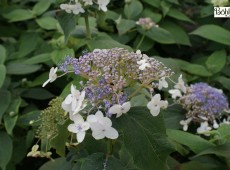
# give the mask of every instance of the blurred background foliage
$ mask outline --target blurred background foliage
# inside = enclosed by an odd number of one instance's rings
[[[0,127],[0,169],[4,170],[25,169],[37,169],[48,160],[25,158],[35,140],[35,129],[30,124],[31,120],[37,119],[41,111],[46,108],[50,99],[61,94],[64,95],[71,81],[77,82],[81,81],[75,77],[61,78],[45,88],[40,87],[47,78],[49,70],[53,65],[57,65],[62,62],[66,55],[79,56],[84,52],[91,51],[97,48],[106,48],[121,47],[132,51],[139,49],[150,56],[154,56],[178,74],[183,73],[188,83],[202,81],[224,90],[225,94],[230,98],[230,18],[213,18],[213,5],[210,1],[186,0],[113,0],[109,3],[107,12],[92,12],[89,22],[91,33],[91,38],[86,35],[84,17],[68,14],[60,10],[59,5],[66,1],[60,0],[0,0]],[[165,122],[169,129],[167,133],[174,143],[177,152],[168,160],[171,168],[179,167],[184,170],[201,169],[229,168],[230,154],[223,151],[230,150],[229,125],[218,130],[219,140],[225,140],[220,147],[212,142],[194,135],[176,130],[180,128],[175,121],[181,120],[181,110],[173,107],[165,112]],[[160,27],[154,27],[146,31],[135,23],[141,17],[149,17]],[[193,146],[194,141],[200,145]],[[144,38],[142,44],[137,44]],[[174,115],[169,113],[179,113]]]

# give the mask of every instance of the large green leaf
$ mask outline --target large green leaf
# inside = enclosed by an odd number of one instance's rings
[[[102,170],[104,166],[103,164],[105,161],[104,156],[105,158],[105,154],[103,153],[94,153],[85,158],[81,160],[81,168],[79,170]],[[75,169],[77,170],[79,169]]]
[[[136,0],[132,0],[131,2],[126,4],[124,8],[124,13],[128,20],[129,19],[136,19],[141,12],[142,12],[143,8],[142,3],[141,5],[140,1]]]
[[[34,56],[30,58],[29,58],[22,63],[26,64],[35,64],[44,63],[52,59],[51,58],[51,57],[49,53],[44,53],[42,54],[41,54]]]
[[[36,2],[36,4],[33,8],[33,12],[37,15],[39,15],[43,13],[48,9],[51,4],[51,0],[39,0],[37,4]]]
[[[64,59],[68,56],[74,57],[74,51],[73,49],[65,48],[66,49],[62,49],[54,50],[51,54],[51,58],[56,65],[57,65],[63,62]]]
[[[119,35],[120,35],[124,34],[132,28],[136,26],[136,25],[135,21],[132,20],[122,19],[121,20],[117,25],[117,27]]]
[[[126,45],[124,45],[112,39],[112,38],[105,34],[100,34],[100,36],[98,36],[93,39],[89,41],[88,42],[87,44],[91,52],[92,51],[95,49],[108,49],[117,47],[124,48],[130,51],[132,51],[131,47],[130,47]]]
[[[191,45],[188,35],[179,25],[169,21],[165,21],[161,23],[161,27],[169,31],[172,35],[177,43],[179,44],[191,46]]]
[[[1,123],[2,118],[8,107],[11,101],[11,95],[9,91],[4,90],[0,90],[0,100],[1,98],[0,103],[0,125]]]
[[[222,70],[226,63],[226,60],[227,58],[225,50],[221,50],[219,51],[215,51],[214,54],[213,52],[211,56],[209,56],[206,62],[206,65],[208,69],[209,70],[213,73],[217,73]]]
[[[0,64],[3,64],[6,58],[6,50],[4,46],[0,45]]]
[[[58,19],[60,25],[64,33],[65,37],[65,41],[67,41],[71,32],[75,29],[76,24],[75,15],[71,14],[67,14],[66,12],[61,12],[59,16],[58,14],[57,20]]]
[[[158,169],[163,170],[167,169],[167,165],[166,160],[169,154],[172,150],[171,145],[170,146],[166,137],[164,123],[162,114],[158,115],[157,117],[153,117],[150,112],[146,107],[133,107],[127,114],[123,115],[119,118],[115,119],[114,126],[121,131],[120,134],[124,134],[122,136],[124,140],[124,144],[126,148],[133,158],[134,163],[137,167],[141,169],[146,170]]]
[[[181,144],[188,146],[193,152],[198,153],[205,150],[209,148],[211,148],[215,146],[214,144],[196,135],[194,135],[190,133],[179,130],[169,129],[167,129],[167,134],[169,137],[171,139]]]
[[[9,114],[5,114],[4,119],[4,123],[6,130],[9,135],[13,135],[13,133],[12,133],[17,121],[18,117],[18,115],[10,116]]]
[[[0,166],[2,170],[6,170],[6,167],[11,158],[12,154],[13,146],[12,140],[9,135],[8,135],[4,132],[0,131],[0,147],[1,145],[0,150]]]
[[[176,43],[176,42],[173,37],[171,33],[164,29],[159,27],[155,27],[145,33],[143,30],[139,30],[142,34],[146,34],[146,36],[155,41],[163,44],[172,44]]]
[[[18,75],[28,74],[33,73],[37,71],[41,68],[41,65],[31,65],[20,63],[9,63],[6,68],[7,70],[7,74]]]
[[[230,31],[227,30],[219,26],[215,25],[204,25],[202,26],[201,26],[195,30],[196,31],[191,32],[191,34],[200,36],[209,40],[211,40],[219,43],[224,44],[229,46],[230,44]]]
[[[18,58],[23,57],[27,55],[36,49],[37,45],[38,45],[39,41],[40,38],[38,34],[34,32],[29,32],[25,33],[21,36],[20,41],[19,50],[19,54]]]
[[[40,119],[39,118],[39,116],[41,112],[40,110],[36,110],[29,112],[25,114],[24,114],[18,118],[17,123],[17,125],[26,126],[28,126],[31,120],[32,121]],[[35,123],[31,125],[36,125],[36,123]],[[38,125],[40,123],[38,120]]]
[[[10,22],[14,22],[26,20],[31,19],[35,17],[32,11],[31,10],[21,9],[16,9],[14,10],[13,10],[8,13],[3,14],[4,17],[8,19],[9,19]]]
[[[161,0],[143,0],[144,2],[154,7],[159,8],[161,3]]]
[[[22,93],[21,96],[25,98],[26,98],[41,100],[49,99],[55,96],[47,90],[43,88],[31,88],[33,89],[29,89]]]
[[[43,17],[36,20],[36,21],[41,28],[48,30],[57,29],[57,26],[58,22],[55,18],[51,17]]]
[[[4,82],[6,74],[6,69],[4,65],[0,64],[0,88],[1,88]]]
[[[224,77],[225,76],[220,76],[215,79],[215,80],[219,82],[221,85],[222,83],[222,85],[225,89],[229,90],[230,84],[230,78]]]
[[[67,170],[71,169],[71,162],[67,162],[66,159],[67,158],[58,158],[47,162],[40,167],[39,170]]]
[[[173,18],[175,18],[182,21],[186,21],[191,23],[195,23],[193,21],[184,14],[178,10],[174,8],[171,8],[167,14],[169,16]]]

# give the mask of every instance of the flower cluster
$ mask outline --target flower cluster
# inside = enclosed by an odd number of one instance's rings
[[[136,23],[136,24],[141,26],[144,30],[149,30],[154,27],[160,27],[155,23],[153,22],[151,18],[147,17],[148,18],[139,18],[139,19]]]
[[[218,7],[224,7],[230,4],[229,0],[211,0],[211,4],[212,2],[213,6]]]
[[[187,120],[183,120],[179,123],[184,126],[183,127],[183,131],[187,131],[189,123],[193,122],[196,123],[200,123],[200,127],[197,130],[198,133],[200,133],[211,130],[213,126],[213,128],[218,128],[223,116],[223,113],[228,110],[228,103],[227,99],[221,90],[212,87],[205,83],[197,83],[193,84],[188,87],[184,88],[184,92],[183,96],[182,93],[177,91],[177,89],[171,90],[172,97],[175,98],[179,97],[178,101],[187,112],[186,115]]]
[[[74,0],[76,1],[70,0],[71,1],[67,4],[61,4],[60,7],[61,9],[66,11],[68,13],[72,13],[76,15],[78,15],[80,13],[85,13],[85,9],[89,7],[90,6],[94,5],[94,4],[93,0]],[[98,1],[94,3],[98,5],[98,9],[103,11],[106,12],[107,10],[107,5],[109,4],[110,0],[96,0]]]
[[[59,69],[64,72],[64,74],[73,72],[76,76],[80,76],[86,79],[87,81],[79,83],[83,86],[81,92],[73,85],[71,85],[70,94],[66,97],[62,103],[62,108],[69,113],[69,118],[74,122],[67,127],[69,131],[76,134],[76,136],[78,143],[83,142],[87,130],[92,130],[92,136],[96,139],[108,138],[111,139],[115,139],[119,136],[117,130],[112,127],[112,122],[111,120],[114,114],[118,118],[129,111],[131,107],[130,99],[139,93],[143,89],[149,90],[150,94],[154,93],[154,88],[162,89],[169,87],[166,78],[172,75],[174,73],[162,63],[153,58],[148,57],[147,55],[143,54],[138,50],[137,52],[130,52],[121,48],[115,48],[111,49],[96,49],[90,53],[85,53],[78,58],[72,58],[68,55],[61,65],[59,65]],[[147,107],[152,115],[156,117],[159,113],[161,108],[165,108],[168,106],[168,102],[161,99],[160,94],[155,94],[147,105]],[[131,91],[126,89],[133,87],[135,85],[139,87],[135,90]],[[51,69],[50,77],[52,77],[53,69]]]

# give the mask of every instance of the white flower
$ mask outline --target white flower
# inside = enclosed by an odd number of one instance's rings
[[[204,133],[210,131],[212,128],[208,126],[208,122],[206,120],[205,122],[201,122],[200,126],[201,127],[197,128],[197,133]],[[208,135],[207,133],[206,135]]]
[[[32,157],[36,157],[40,156],[40,151],[38,151],[39,145],[37,145],[37,144],[33,146],[31,150],[27,155],[27,157],[31,156]]]
[[[126,102],[121,105],[117,104],[116,104],[111,107],[108,112],[112,114],[117,114],[116,118],[117,117],[119,117],[123,114],[126,113],[130,110],[131,106],[131,103],[130,102]]]
[[[223,124],[230,125],[230,121],[225,119],[226,118],[224,118],[221,124]]]
[[[71,94],[68,95],[65,99],[62,104],[62,107],[64,110],[73,114],[76,114],[77,113],[85,107],[85,105],[83,105],[83,103],[85,96],[85,91],[80,92],[80,91],[75,88],[74,85],[71,85]]]
[[[60,8],[66,11],[67,13],[71,13],[72,11],[71,5],[67,4],[62,4],[61,3]]]
[[[90,125],[92,131],[92,135],[96,140],[105,138],[106,137],[110,139],[114,139],[118,138],[118,134],[117,130],[112,127],[112,122],[108,117],[104,117],[103,113],[101,111],[97,111],[95,115],[90,115],[87,117],[87,121],[91,124]]]
[[[76,133],[76,135],[78,143],[80,143],[84,140],[85,136],[85,131],[89,129],[90,126],[89,123],[84,121],[83,117],[79,114],[75,115],[73,115],[71,119],[74,121],[74,124],[70,124],[68,127],[68,130],[71,132]]]
[[[169,92],[172,96],[173,99],[176,99],[178,97],[182,97],[182,95],[180,91],[181,90],[176,89],[173,89],[169,90]]]
[[[164,86],[164,88],[168,88],[168,84],[166,80],[165,81],[165,77],[162,77],[159,81],[158,89],[161,90]]]
[[[219,125],[215,119],[213,122],[213,128],[217,129],[219,126]]]
[[[151,67],[151,66],[149,63],[148,64],[146,59],[141,59],[143,60],[137,61],[137,64],[140,65],[139,68],[141,70],[143,70],[147,67]]]
[[[83,0],[84,4],[84,6],[91,5],[93,5],[93,1],[91,0]]]
[[[73,5],[72,5],[71,9],[72,7],[72,12],[77,15],[77,14],[82,13],[86,12],[85,11],[82,7],[80,3],[77,2]]]
[[[160,108],[167,108],[168,104],[168,102],[166,101],[161,100],[161,98],[160,94],[157,94],[153,96],[150,102],[148,102],[147,106],[153,116],[157,116],[160,112]]]
[[[52,67],[50,70],[49,75],[49,79],[47,81],[43,83],[42,87],[45,87],[50,81],[50,83],[56,80],[57,76],[57,74],[56,73],[58,68],[56,67],[57,68]]]
[[[101,10],[105,12],[107,11],[107,5],[109,4],[110,0],[98,0],[99,10]]]
[[[183,125],[183,130],[186,131],[188,130],[188,124],[191,122],[192,118],[188,118],[187,120],[182,120],[180,121],[180,125]]]
[[[76,2],[74,3],[76,4],[62,4],[61,3],[60,8],[64,10],[68,13],[72,13],[71,12],[77,15],[77,14],[82,13],[86,12],[85,11],[82,7],[80,3]]]
[[[186,93],[186,88],[184,82],[182,78],[182,74],[181,74],[178,79],[178,83],[174,86],[174,88],[179,89],[184,93]]]

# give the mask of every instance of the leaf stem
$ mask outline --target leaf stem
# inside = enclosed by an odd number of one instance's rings
[[[135,49],[136,50],[138,50],[142,43],[145,37],[145,33],[143,34],[142,34],[141,38]]]
[[[86,34],[86,37],[90,39],[91,39],[91,33],[89,23],[88,15],[86,15],[85,18]]]

